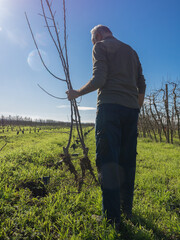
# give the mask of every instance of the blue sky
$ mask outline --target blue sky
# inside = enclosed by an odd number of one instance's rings
[[[72,84],[75,89],[79,88],[87,82],[91,78],[92,70],[92,47],[90,31],[95,25],[100,24],[107,25],[112,31],[115,37],[130,45],[136,50],[139,55],[147,85],[147,93],[154,89],[160,88],[163,80],[169,80],[174,81],[180,78],[180,13],[180,0],[83,0],[67,0],[67,18],[68,50],[70,70]],[[44,88],[54,95],[65,98],[66,84],[55,79],[43,68],[35,50],[35,47],[28,28],[24,13],[26,11],[40,49],[41,49],[46,62],[51,70],[60,77],[64,77],[60,61],[44,25],[43,19],[37,13],[41,13],[40,0],[0,0],[0,115],[17,115],[35,118],[50,119],[66,121],[70,118],[70,113],[69,102],[66,100],[58,100],[50,97],[43,92],[37,85],[38,83]],[[94,92],[82,97],[80,113],[83,122],[94,122],[96,111],[96,103],[97,93]],[[57,18],[61,31],[63,22],[62,7],[62,0],[53,0],[53,7],[57,12]]]

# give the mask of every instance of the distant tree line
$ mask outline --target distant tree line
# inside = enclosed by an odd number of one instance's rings
[[[8,117],[1,115],[0,124],[1,128],[5,127],[6,126],[19,126],[23,127],[27,126],[36,127],[44,126],[69,127],[71,123],[69,122],[58,121],[52,120],[51,119],[47,120],[40,119],[32,120],[30,117],[14,116],[9,115]],[[82,123],[83,126],[94,126],[94,123]]]

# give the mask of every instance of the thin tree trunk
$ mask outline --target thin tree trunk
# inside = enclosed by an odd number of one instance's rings
[[[162,119],[156,105],[154,95],[153,98],[153,105],[155,109],[157,115],[160,123],[161,123],[161,126],[164,134],[166,138],[167,139],[165,127],[162,121]]]
[[[147,118],[148,116],[147,120],[148,118],[149,125],[151,128],[153,132],[154,136],[156,142],[158,142],[154,128],[150,119],[150,116],[149,116],[147,108],[145,107]],[[149,131],[150,131],[150,130],[149,129]]]
[[[177,106],[177,99],[176,101],[177,97],[176,92],[175,92],[177,85],[175,84],[173,91],[174,98],[173,96],[174,104],[175,114],[177,118],[177,123],[178,135],[180,141],[180,121],[179,112]]]
[[[161,133],[160,129],[159,124],[152,110],[151,98],[150,100],[150,111],[153,118],[157,127],[158,132],[160,140],[161,143],[162,141]]]

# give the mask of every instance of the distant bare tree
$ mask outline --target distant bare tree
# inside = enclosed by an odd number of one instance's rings
[[[139,121],[139,130],[143,132],[143,137],[149,136],[152,140],[154,138],[157,143],[158,139],[157,137],[159,134],[159,141],[162,142],[164,134],[167,143],[174,143],[174,136],[178,136],[180,140],[180,115],[179,117],[180,110],[179,105],[180,107],[180,93],[179,82],[167,82],[164,87],[151,93],[146,97],[144,105],[140,114]]]

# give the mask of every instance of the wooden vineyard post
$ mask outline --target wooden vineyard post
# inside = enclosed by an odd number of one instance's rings
[[[166,122],[167,126],[167,142],[170,143],[170,130],[171,132],[171,143],[173,143],[173,132],[172,132],[173,130],[170,118],[169,109],[169,101],[168,88],[168,84],[166,84],[165,87],[166,88],[165,91],[165,108],[166,112],[167,124]]]
[[[174,107],[175,111],[175,115],[177,118],[177,123],[178,137],[180,141],[180,120],[179,111],[177,105],[177,96],[176,92],[177,84],[174,83],[173,93]]]

